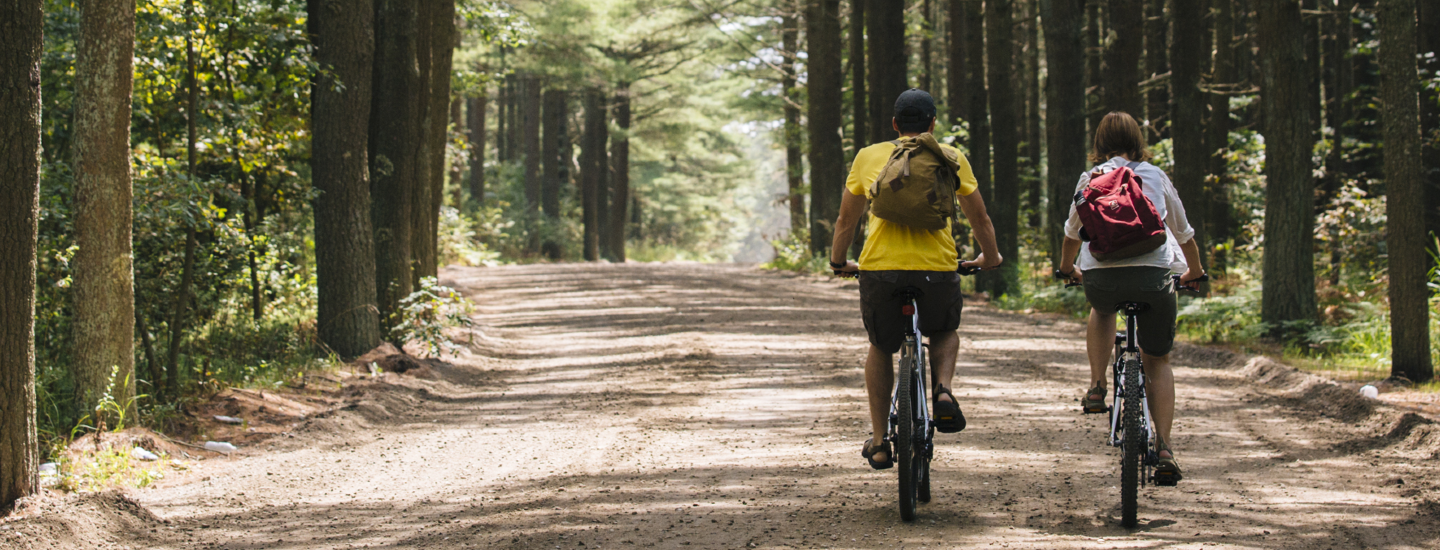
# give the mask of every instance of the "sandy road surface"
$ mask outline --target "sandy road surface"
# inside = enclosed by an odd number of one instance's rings
[[[1177,356],[1180,400],[1175,444],[1187,477],[1178,488],[1143,488],[1139,530],[1118,527],[1118,453],[1102,444],[1102,420],[1076,412],[1085,376],[1080,324],[973,307],[966,310],[955,394],[965,401],[970,427],[960,434],[938,436],[933,502],[922,506],[915,524],[901,523],[895,504],[895,471],[872,472],[857,453],[866,434],[861,364],[865,346],[854,283],[787,276],[732,265],[536,265],[447,271],[443,278],[467,291],[480,306],[473,345],[435,380],[399,377],[390,389],[366,393],[352,409],[309,423],[295,438],[274,440],[266,451],[208,464],[205,479],[131,494],[165,522],[131,528],[113,545],[167,548],[901,548],[1440,548],[1440,500],[1435,452],[1440,433],[1414,415],[1393,427],[1399,412],[1362,406],[1324,407],[1323,392],[1288,391],[1253,381],[1282,375],[1213,366],[1214,358],[1193,349]]]

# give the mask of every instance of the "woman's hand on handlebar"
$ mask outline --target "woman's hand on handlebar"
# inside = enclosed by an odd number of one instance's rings
[[[1209,280],[1208,274],[1203,270],[1187,269],[1187,271],[1178,277],[1177,282],[1178,289],[1197,293],[1201,292],[1200,287],[1200,283],[1205,282]]]
[[[1054,277],[1067,281],[1067,286],[1078,286],[1083,284],[1083,271],[1076,266],[1072,265],[1068,267],[1068,271],[1063,267],[1054,271]]]
[[[852,260],[847,260],[845,265],[840,268],[835,268],[833,264],[831,265],[834,275],[843,278],[854,278],[858,277],[858,264]]]

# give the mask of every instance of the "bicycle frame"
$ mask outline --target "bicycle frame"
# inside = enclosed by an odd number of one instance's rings
[[[928,379],[928,356],[926,346],[921,343],[922,337],[919,326],[919,311],[915,299],[910,297],[909,302],[912,311],[910,328],[906,333],[905,342],[902,347],[902,355],[906,349],[915,349],[916,357],[913,380],[917,386],[916,390],[919,397],[912,405],[916,410],[911,412],[917,419],[921,419],[917,432],[917,438],[924,437],[919,443],[924,443],[922,447],[927,459],[932,457],[933,447],[928,436],[931,432],[932,422],[929,410],[926,383]],[[888,434],[894,439],[899,412],[897,409],[901,390],[898,377],[892,393]]]
[[[1126,307],[1126,331],[1116,334],[1115,359],[1112,365],[1114,395],[1112,403],[1109,441],[1110,446],[1123,447],[1123,434],[1120,427],[1123,400],[1129,390],[1138,392],[1142,405],[1143,431],[1141,440],[1146,442],[1146,448],[1143,453],[1142,464],[1146,471],[1141,477],[1141,485],[1145,484],[1149,476],[1148,471],[1158,460],[1150,442],[1154,429],[1145,388],[1145,379],[1142,356],[1138,347],[1136,332],[1137,312]],[[1133,359],[1135,365],[1140,367],[1138,388],[1126,388],[1123,383],[1126,365],[1129,359]]]

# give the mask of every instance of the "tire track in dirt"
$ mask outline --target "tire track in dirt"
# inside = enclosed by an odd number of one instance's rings
[[[350,409],[315,421],[265,451],[206,463],[197,475],[134,495],[167,523],[151,533],[132,533],[137,545],[161,548],[950,548],[1434,548],[1440,545],[1434,456],[1373,442],[1389,428],[1380,419],[1343,423],[1251,386],[1238,370],[1176,360],[1180,415],[1175,444],[1187,476],[1178,488],[1143,488],[1139,530],[1118,527],[1118,453],[1102,444],[1104,419],[1078,414],[1077,398],[1086,380],[1081,326],[1071,320],[967,308],[955,391],[971,425],[961,434],[938,436],[933,502],[921,506],[918,522],[902,524],[895,507],[895,471],[872,472],[857,453],[867,433],[861,365],[866,346],[855,283],[766,272],[740,266],[684,264],[571,265],[448,269],[443,279],[467,292],[479,306],[467,350],[429,380],[388,375],[389,389],[367,393]]]

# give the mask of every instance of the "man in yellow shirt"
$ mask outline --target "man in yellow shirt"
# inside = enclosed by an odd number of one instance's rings
[[[916,287],[924,293],[917,301],[922,335],[930,339],[930,356],[934,382],[935,429],[950,434],[964,429],[965,419],[950,388],[958,352],[958,332],[962,305],[957,268],[958,254],[950,227],[937,230],[919,229],[872,216],[868,218],[866,241],[858,263],[846,258],[860,216],[865,214],[870,187],[879,176],[898,142],[892,141],[872,145],[857,152],[846,183],[832,245],[831,266],[838,273],[858,273],[860,285],[862,315],[870,343],[864,370],[872,425],[872,438],[865,443],[862,454],[876,470],[893,466],[893,454],[886,438],[894,376],[892,356],[903,344],[905,325],[909,320],[893,292],[904,287]],[[964,267],[994,268],[1002,262],[996,243],[994,230],[968,160],[954,148],[942,146],[948,156],[953,153],[959,164],[957,194],[959,203],[983,252],[973,261],[963,262]],[[903,139],[933,132],[936,110],[932,96],[913,88],[898,96],[892,125]]]

